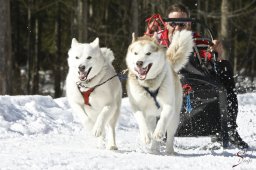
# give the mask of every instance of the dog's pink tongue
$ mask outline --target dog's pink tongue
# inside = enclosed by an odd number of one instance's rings
[[[145,69],[141,68],[140,68],[137,70],[139,75],[138,74],[139,79],[144,80],[146,77],[146,73],[147,73]]]
[[[146,74],[146,70],[142,68],[140,68],[139,67],[138,72],[141,76]]]
[[[79,79],[83,80],[84,79],[86,78],[86,74],[82,72],[80,72],[79,75]]]

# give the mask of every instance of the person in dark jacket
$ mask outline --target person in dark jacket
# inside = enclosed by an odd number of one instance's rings
[[[244,149],[249,147],[247,143],[243,141],[239,134],[237,130],[237,125],[236,121],[238,113],[238,106],[237,95],[235,85],[235,80],[234,82],[232,67],[229,61],[223,59],[223,47],[221,42],[217,40],[213,40],[213,45],[211,46],[212,50],[216,52],[218,55],[218,61],[216,62],[217,70],[217,75],[220,81],[223,85],[225,88],[227,92],[227,108],[228,126],[229,142],[239,148]],[[188,18],[190,17],[190,13],[187,7],[182,4],[174,4],[169,7],[168,12],[168,18]],[[178,30],[179,31],[186,29],[190,30],[191,28],[191,23],[170,23],[168,26],[168,37],[171,44],[173,33]]]

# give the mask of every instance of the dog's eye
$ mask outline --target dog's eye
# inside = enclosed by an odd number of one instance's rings
[[[93,57],[90,56],[88,56],[87,59],[89,60]]]
[[[134,51],[134,55],[137,55],[139,53],[135,52]]]
[[[149,53],[146,53],[146,55],[151,55],[151,52],[147,52]]]
[[[79,59],[79,57],[77,56],[74,58]]]

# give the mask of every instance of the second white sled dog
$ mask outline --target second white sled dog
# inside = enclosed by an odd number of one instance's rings
[[[173,38],[171,46],[167,49],[159,45],[157,41],[156,35],[152,37],[145,36],[137,38],[133,35],[133,39],[128,49],[126,57],[126,61],[129,72],[127,86],[127,93],[136,119],[139,126],[140,135],[142,140],[145,144],[150,144],[151,151],[155,152],[159,152],[159,143],[165,136],[167,131],[166,153],[173,154],[174,150],[173,145],[175,133],[179,124],[180,116],[180,112],[182,105],[182,86],[177,72],[188,62],[188,57],[193,50],[193,45],[192,32],[184,30],[180,32],[176,32]],[[160,118],[157,123],[157,117],[161,117]]]
[[[71,48],[68,53],[69,57],[68,58],[69,71],[66,80],[66,95],[75,117],[79,118],[82,123],[87,129],[92,130],[93,134],[100,139],[103,139],[105,135],[105,128],[108,128],[107,139],[107,148],[113,150],[117,149],[115,138],[115,126],[120,113],[121,98],[122,92],[120,81],[112,65],[114,58],[113,52],[109,49],[99,47],[99,39],[97,38],[91,43],[80,43],[75,39],[72,40]]]

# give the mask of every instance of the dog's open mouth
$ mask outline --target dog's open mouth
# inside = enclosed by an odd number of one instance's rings
[[[82,81],[88,80],[87,79],[87,78],[92,68],[91,66],[87,71],[82,71],[84,72],[78,71],[79,75],[79,79]]]
[[[148,66],[143,68],[141,67],[136,67],[135,70],[138,74],[138,78],[141,80],[147,79],[146,78],[147,74],[152,66],[152,63],[151,63],[147,65]]]

